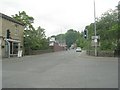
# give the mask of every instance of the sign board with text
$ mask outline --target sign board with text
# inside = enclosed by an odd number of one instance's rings
[[[100,36],[93,36],[90,38],[95,39],[100,39]]]
[[[100,42],[96,41],[98,39],[95,39],[91,41],[91,46],[100,46]]]

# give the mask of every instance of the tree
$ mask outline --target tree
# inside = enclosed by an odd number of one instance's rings
[[[67,46],[70,47],[71,45],[75,43],[79,36],[79,33],[75,30],[72,29],[68,30],[65,34],[65,38]]]
[[[109,10],[103,14],[102,15],[101,17],[97,19],[96,23],[97,29],[96,27],[97,35],[101,36],[100,37],[100,42],[101,44],[99,48],[102,50],[114,50],[116,46],[117,42],[117,38],[118,34],[117,36],[118,32],[117,34],[118,28],[118,17],[117,10]],[[85,27],[87,28],[89,37],[88,40],[91,41],[91,36],[94,36],[94,23],[92,23],[89,25]]]
[[[66,42],[65,39],[65,34],[59,34],[55,36],[57,42],[58,41],[60,43],[65,43]]]
[[[117,46],[118,54],[117,52],[119,59],[120,57],[120,2],[119,0],[118,7],[118,29],[117,34],[118,32],[117,36],[118,36]]]
[[[77,44],[77,46],[80,46],[80,43],[79,38],[81,38],[81,34],[75,30],[74,29],[70,29],[64,34],[59,34],[55,36],[56,35],[54,35],[50,37],[55,37],[56,41],[60,43],[66,43],[66,44],[68,48],[71,47],[72,44]]]
[[[13,18],[20,22],[24,24],[25,28],[25,30],[35,30],[32,24],[33,22],[34,24],[34,18],[31,16],[27,15],[25,11],[21,11],[23,12],[19,12],[18,14],[12,15]]]
[[[45,29],[41,28],[40,26],[36,29],[34,28],[32,24],[34,23],[34,18],[31,16],[27,15],[25,11],[21,11],[23,12],[19,12],[18,14],[12,15],[13,18],[22,23],[24,23],[25,28],[24,29],[24,43],[25,51],[29,51],[31,48],[33,50],[46,49],[48,48],[48,40],[46,38],[45,33]]]
[[[79,32],[79,36],[76,41],[77,46],[85,49],[86,47],[87,49],[88,42],[87,44],[87,39],[84,38],[84,34],[83,33],[85,32],[81,32],[80,34]]]
[[[45,31],[44,30],[46,29],[44,29],[39,26],[37,30],[33,31],[25,31],[30,34],[28,36],[28,33],[24,39],[25,41],[25,47],[29,46],[32,50],[39,50],[43,49],[41,50],[49,48],[48,47],[48,40],[47,40],[45,35]]]

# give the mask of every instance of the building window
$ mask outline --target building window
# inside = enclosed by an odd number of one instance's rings
[[[19,30],[17,28],[15,31],[15,36],[18,36]]]
[[[15,36],[18,36],[19,31],[18,28],[18,24],[15,24]]]

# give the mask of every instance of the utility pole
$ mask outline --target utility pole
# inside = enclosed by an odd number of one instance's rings
[[[95,56],[97,56],[97,44],[96,31],[96,13],[95,4],[95,0],[94,1],[94,31],[95,37],[94,41],[95,45]]]
[[[118,51],[117,52],[119,59],[120,62],[120,0],[118,3],[118,43],[117,47]]]

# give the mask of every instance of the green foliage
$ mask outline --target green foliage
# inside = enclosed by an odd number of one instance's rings
[[[83,45],[82,46],[83,42],[83,37],[82,39],[83,35],[80,33],[78,33],[78,37],[76,41],[76,43],[78,47],[82,47]]]
[[[118,55],[120,58],[120,2],[119,0],[118,9],[118,29],[117,34],[118,32],[117,37],[118,35],[118,42],[117,40],[118,44],[117,45]]]
[[[23,12],[19,12],[18,14],[12,15],[13,18],[21,22],[22,24],[23,22],[25,26],[24,33],[24,47],[26,52],[27,50],[25,49],[39,50],[48,49],[49,44],[48,46],[48,40],[46,38],[45,33],[45,29],[44,29],[39,26],[36,31],[32,24],[34,22],[34,18],[28,15],[27,15],[25,11],[21,11]]]
[[[98,50],[114,50],[116,48],[118,41],[118,37],[120,37],[119,32],[120,24],[119,26],[120,22],[120,19],[118,24],[118,16],[119,18],[117,10],[109,10],[103,14],[102,15],[101,17],[96,19],[97,20],[96,22],[96,26],[97,36],[100,36],[100,40],[97,42],[100,42],[100,48],[99,46]],[[84,39],[83,32],[80,33],[75,30],[71,29],[69,30],[64,34],[60,34],[54,37],[56,37],[56,40],[60,41],[64,41],[65,40],[68,47],[69,47],[73,44],[76,43],[77,45],[78,46],[79,46],[84,49],[93,49],[95,48],[91,46],[91,41],[92,41],[91,37],[95,35],[94,32],[94,23],[90,23],[92,24],[86,26],[86,27],[84,28],[88,30],[88,34],[87,39]]]
[[[79,32],[78,32],[75,30],[71,29],[67,31],[65,35],[65,38],[67,46],[70,47],[71,45],[75,43],[79,36]]]
[[[65,43],[66,42],[65,39],[65,34],[59,34],[57,35],[56,36],[56,40],[60,42],[58,43]]]
[[[60,43],[66,43],[66,44],[68,48],[71,47],[72,44],[76,43],[76,41],[78,38],[80,34],[80,33],[75,30],[71,29],[70,29],[64,34],[59,34],[55,36],[54,35],[50,37],[55,37],[56,38],[56,42],[57,41]],[[79,42],[78,40],[77,43]]]
[[[27,15],[25,11],[21,11],[23,12],[19,12],[18,14],[12,15],[13,18],[22,23],[25,25],[25,30],[34,30],[34,28],[32,24],[34,22],[34,18],[31,16]]]
[[[114,46],[112,43],[104,40],[104,41],[101,42],[101,46],[102,45],[100,48],[100,50],[113,50]]]
[[[109,10],[103,14],[102,15],[101,17],[97,19],[96,23],[97,29],[96,27],[97,35],[101,36],[100,37],[100,47],[98,47],[102,50],[114,50],[115,47],[117,43],[118,34],[117,36],[118,32],[117,34],[118,30],[118,17],[117,10]],[[90,25],[86,26],[86,29],[88,29],[89,37],[89,39],[87,40],[91,41],[91,36],[94,36],[94,25],[92,22]]]
[[[32,50],[41,50],[49,48],[48,47],[48,40],[44,37],[46,37],[45,34],[44,28],[43,30],[41,27],[38,27],[38,29],[34,31],[24,31],[28,34],[27,35],[26,34],[24,38],[25,42],[24,44],[26,48],[27,47],[29,46]]]
[[[83,33],[82,31],[82,33],[75,31],[77,30],[70,29],[64,34],[59,34],[55,36],[54,35],[50,37],[55,37],[56,38],[56,42],[57,41],[60,43],[64,43],[64,41],[69,49],[73,43],[74,44],[75,44],[79,47],[83,48],[87,48],[88,46],[88,42],[85,38],[84,40]]]

